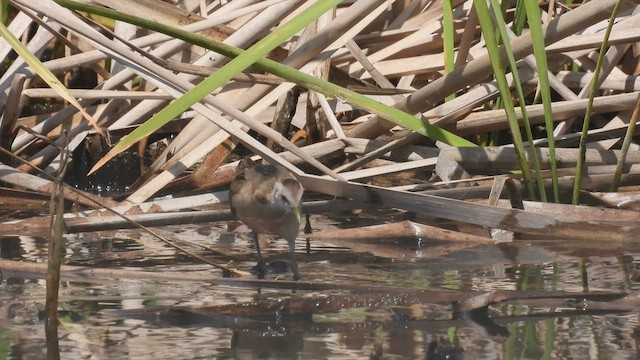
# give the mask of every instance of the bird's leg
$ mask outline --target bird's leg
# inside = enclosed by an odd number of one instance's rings
[[[295,256],[295,237],[293,240],[287,239],[288,244],[291,257],[291,268],[293,275],[293,279],[296,281],[300,280],[300,275],[298,269],[298,265]]]
[[[261,251],[258,236],[259,236],[257,232],[253,231],[252,232],[252,239],[253,239],[257,254],[258,261],[256,266],[259,276],[264,276],[267,270],[267,267],[261,254]]]
[[[310,222],[310,214],[308,213],[307,212],[305,220],[306,219],[305,223],[304,232],[306,234],[311,234],[312,232],[312,230]],[[306,253],[309,254],[310,254],[311,250],[310,242],[310,238],[306,238]]]

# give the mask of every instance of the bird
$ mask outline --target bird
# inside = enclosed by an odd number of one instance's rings
[[[246,157],[238,165],[235,176],[230,185],[229,196],[232,214],[252,230],[252,237],[256,248],[258,260],[257,268],[264,273],[266,266],[262,257],[258,240],[258,234],[273,235],[284,238],[288,243],[289,250],[291,257],[291,268],[294,280],[299,280],[300,276],[295,256],[295,241],[298,235],[301,215],[301,201],[304,190],[301,184],[289,171],[282,167],[269,164],[265,165],[257,163]]]

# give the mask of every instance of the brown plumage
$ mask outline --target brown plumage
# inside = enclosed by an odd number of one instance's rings
[[[303,189],[300,183],[293,175],[283,168],[270,165],[263,165],[255,163],[249,158],[245,158],[240,163],[236,171],[236,177],[231,183],[229,193],[232,213],[247,226],[253,230],[253,237],[258,255],[258,267],[265,268],[257,238],[257,234],[265,234],[283,237],[288,243],[292,261],[291,265],[295,280],[300,279],[294,253],[295,247],[295,241],[299,232],[301,198],[303,193]]]

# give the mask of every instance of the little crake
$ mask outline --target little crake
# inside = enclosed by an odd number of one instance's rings
[[[245,158],[239,163],[234,180],[231,183],[229,193],[232,213],[253,231],[253,237],[258,256],[258,268],[263,271],[266,267],[262,258],[258,241],[258,234],[265,234],[278,236],[284,238],[288,243],[291,259],[291,266],[295,281],[300,279],[297,263],[295,259],[295,241],[298,235],[301,215],[300,210],[303,189],[301,184],[293,175],[283,168],[271,165],[263,165],[255,163],[249,158]]]

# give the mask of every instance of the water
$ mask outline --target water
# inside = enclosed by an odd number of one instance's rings
[[[240,287],[179,280],[180,276],[199,274],[220,279],[220,272],[185,256],[136,230],[72,235],[67,237],[67,264],[175,274],[176,281],[135,280],[122,278],[63,281],[60,292],[62,325],[59,330],[60,353],[63,359],[370,359],[619,359],[636,357],[638,321],[636,313],[582,310],[581,303],[546,303],[529,300],[491,305],[476,324],[467,315],[454,313],[450,304],[371,302],[369,307],[357,303],[361,295],[339,290],[309,291]],[[640,260],[638,254],[625,252],[623,248],[607,251],[599,250],[590,255],[584,248],[574,249],[565,242],[523,242],[468,248],[433,259],[425,259],[431,245],[426,241],[385,239],[360,242],[374,251],[351,251],[313,240],[311,254],[306,254],[303,239],[297,243],[303,280],[337,286],[362,285],[390,286],[411,289],[455,290],[584,291],[632,292],[638,290],[638,283],[630,279]],[[4,270],[0,289],[0,359],[39,359],[47,356],[42,315],[45,291],[44,280]],[[204,226],[166,229],[194,242],[216,246],[240,257],[240,267],[247,270],[253,262],[246,227],[230,234],[222,223]],[[253,304],[280,299],[320,301],[330,295],[344,303],[343,309],[329,312],[315,311],[313,307],[295,317],[282,314],[257,316],[249,311],[243,314],[235,304]],[[1,239],[0,258],[46,263],[46,240],[37,238],[15,237]],[[282,241],[274,244],[271,258],[287,258],[286,244]],[[202,307],[231,305],[232,314],[221,314]],[[349,306],[349,296],[353,296],[355,306]],[[402,252],[403,260],[392,257]],[[391,246],[399,252],[388,252]]]

